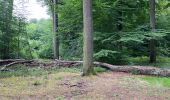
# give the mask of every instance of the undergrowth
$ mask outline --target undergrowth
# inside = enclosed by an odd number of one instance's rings
[[[83,72],[82,71],[82,67],[80,66],[73,67],[69,68],[65,67],[58,67],[46,69],[41,68],[37,67],[31,68],[21,65],[16,65],[18,66],[11,66],[11,69],[8,71],[1,71],[0,74],[0,78],[3,78],[15,76],[15,77],[20,76],[24,77],[31,76],[37,76],[46,75],[54,73],[63,72],[79,73]],[[95,73],[99,73],[107,71],[106,69],[99,67],[95,67],[94,69]]]
[[[129,64],[132,65],[148,66],[153,66],[163,68],[170,68],[170,58],[166,57],[159,57],[161,56],[157,57],[157,62],[155,63],[151,63],[153,64],[149,63],[149,58],[145,56],[144,56],[142,57],[129,58]]]
[[[76,73],[81,71],[80,67],[74,68],[76,67],[70,68],[58,68],[60,67],[46,69],[40,68],[37,67],[36,69],[36,67],[32,68],[27,67],[22,65],[18,65],[16,66],[12,66],[10,70],[8,71],[1,71],[0,74],[0,78],[12,77],[13,76],[20,76],[24,77],[29,76],[37,76],[46,75],[59,72],[71,72]]]

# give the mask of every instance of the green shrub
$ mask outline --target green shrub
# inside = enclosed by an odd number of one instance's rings
[[[170,58],[169,57],[165,57],[157,56],[157,62],[155,63],[151,63],[153,64],[149,63],[149,57],[143,56],[141,57],[135,57],[127,59],[130,61],[128,61],[130,65],[137,65],[148,66],[152,66],[164,68],[169,68],[170,66]]]
[[[127,58],[125,55],[119,52],[110,50],[102,50],[100,51],[94,55],[95,59],[95,60],[107,63],[119,65],[122,64],[126,64],[127,62],[126,58]]]
[[[108,70],[105,68],[99,67],[95,67],[94,70],[97,74],[98,73],[106,72]]]

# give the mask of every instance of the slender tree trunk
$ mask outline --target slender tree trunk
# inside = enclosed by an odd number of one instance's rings
[[[93,26],[92,11],[92,0],[83,0],[83,13],[84,29],[84,35],[83,33],[84,40],[84,44],[83,51],[84,49],[83,53],[84,51],[83,66],[83,76],[87,76],[88,75],[93,74]]]
[[[59,42],[58,29],[58,14],[56,10],[58,8],[56,7],[58,3],[58,0],[53,0],[53,5],[54,3],[53,8],[53,31],[54,35],[53,40],[53,47],[54,51],[53,49],[54,53],[54,59],[59,59]]]
[[[150,27],[152,28],[152,32],[155,32],[156,23],[155,12],[156,14],[155,9],[156,7],[154,6],[156,6],[155,1],[156,0],[150,0]],[[155,39],[151,39],[149,44],[150,50],[150,63],[155,63],[156,61],[156,40]]]

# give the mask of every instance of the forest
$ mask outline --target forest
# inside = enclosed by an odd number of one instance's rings
[[[28,19],[27,16],[26,5],[29,0],[17,0],[17,5],[14,0],[0,0],[0,99],[3,100],[81,100],[170,100],[170,18],[170,0],[34,0],[43,7],[47,7],[47,13],[50,17],[46,19],[45,18],[37,19],[36,18]]]

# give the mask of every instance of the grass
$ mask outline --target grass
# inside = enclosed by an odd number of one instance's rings
[[[27,95],[31,95],[45,93],[49,91],[53,91],[56,85],[59,82],[67,76],[68,77],[75,75],[77,75],[76,73],[66,72],[56,72],[58,73],[53,73],[52,75],[52,73],[48,75],[34,76],[23,77],[21,76],[14,77],[0,78],[0,93],[5,96],[12,96]]]
[[[53,68],[49,69],[35,68],[29,68],[22,65],[18,65],[16,66],[12,66],[11,70],[13,71],[4,71],[0,72],[0,78],[14,77],[23,76],[21,77],[34,76],[38,76],[36,77],[44,75],[48,76],[47,75],[49,74],[61,72],[65,72],[78,73],[82,72],[82,68],[81,66],[69,68]],[[95,67],[94,69],[95,73],[107,72],[105,71],[108,71],[104,68],[99,67]]]
[[[145,76],[141,78],[143,80],[148,82],[151,86],[162,87],[170,87],[170,78],[162,77],[155,77],[149,76]]]
[[[107,70],[107,69],[100,67],[95,67],[94,70],[96,73],[100,73],[108,71]]]
[[[21,66],[16,66],[12,67],[13,71],[0,72],[0,93],[4,96],[11,96],[28,95],[41,94],[52,91],[59,85],[55,85],[59,82],[65,79],[73,76],[78,76],[74,79],[73,77],[71,82],[74,82],[74,80],[78,80],[81,79],[81,66],[77,67],[67,68],[53,68],[49,69],[35,68],[30,68],[23,66],[19,65]],[[105,70],[105,69],[97,67],[95,69],[96,74],[97,73],[104,72]],[[58,100],[63,100],[62,96],[55,99]],[[61,91],[63,90],[59,90],[57,91]],[[1,99],[1,94],[0,97]]]
[[[130,79],[130,76],[129,78],[125,76],[126,75],[120,77],[119,74],[114,75],[111,73],[103,73],[101,72],[106,72],[107,70],[103,68],[99,67],[95,67],[94,70],[97,73],[102,73],[96,76],[95,75],[90,77],[81,77],[81,66],[77,67],[65,68],[54,68],[48,69],[34,68],[30,68],[23,66],[16,66],[12,67],[12,68],[16,69],[12,72],[0,72],[0,94],[1,92],[0,98],[5,98],[7,99],[11,97],[18,99],[17,97],[27,97],[34,98],[34,96],[43,97],[45,95],[49,96],[54,97],[54,100],[64,100],[67,95],[69,96],[70,95],[79,98],[86,98],[81,100],[87,100],[87,98],[89,98],[93,97],[93,99],[96,99],[96,97],[104,99],[106,94],[103,93],[111,93],[110,90],[112,91],[115,89],[120,89],[116,87],[121,87],[120,91],[115,91],[115,93],[114,97],[119,97],[121,96],[117,94],[122,92],[125,88],[129,89],[129,87],[136,89],[140,88],[145,85],[145,84],[150,87],[150,85],[152,86],[161,86],[157,88],[156,87],[156,91],[162,89],[162,85],[164,87],[170,87],[170,79],[168,78],[157,77],[141,76],[143,77],[138,76],[133,79],[128,81],[123,79],[122,81],[121,77]],[[76,95],[77,92],[84,92],[84,88],[87,92],[87,94]],[[170,92],[166,93],[164,94],[168,96]],[[93,90],[96,92],[91,92],[89,91]],[[128,90],[130,91],[134,91],[136,90]],[[151,93],[156,93],[151,91]],[[141,83],[141,79],[143,83]],[[151,85],[146,84],[148,83]],[[160,93],[160,91],[157,92]]]
[[[130,65],[135,65],[148,66],[153,66],[163,68],[170,68],[170,58],[166,57],[159,57],[161,56],[157,57],[157,63],[150,64],[149,62],[149,58],[145,56],[143,57],[129,58]]]
[[[64,100],[64,97],[60,96],[62,97],[58,97],[54,100]]]
[[[29,68],[22,65],[18,65],[16,66],[12,66],[11,70],[13,71],[1,71],[0,74],[0,78],[15,77],[21,76],[23,77],[32,76],[36,76],[36,77],[44,75],[53,74],[51,73],[66,72],[77,73],[81,71],[81,67],[78,67],[74,68],[76,67],[70,68],[53,68],[49,69],[35,68]]]

